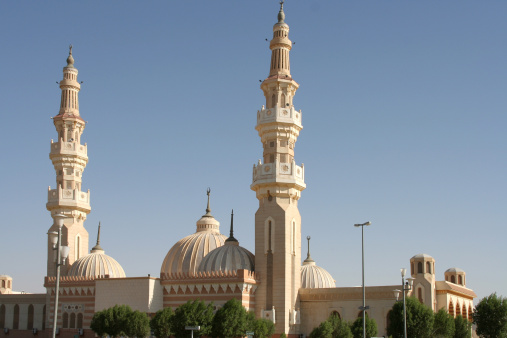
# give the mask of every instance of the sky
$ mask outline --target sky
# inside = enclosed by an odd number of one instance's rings
[[[49,158],[50,141],[58,137],[50,117],[58,114],[61,91],[55,82],[61,81],[69,44],[73,44],[73,54],[82,86],[79,96],[81,116],[87,123],[82,139],[88,146],[89,162],[83,174],[83,190],[90,189],[92,210],[85,223],[93,247],[99,221],[101,225],[101,247],[121,264],[128,276],[158,276],[165,255],[178,240],[195,232],[195,223],[206,211],[206,188],[211,187],[211,211],[227,235],[232,208],[234,212],[235,236],[244,247],[254,252],[254,216],[259,203],[250,188],[253,166],[262,155],[262,145],[255,129],[257,111],[265,103],[259,81],[267,78],[270,60],[269,42],[279,8],[278,1],[195,1],[92,1],[54,2],[18,1],[0,2],[0,154],[0,208],[1,218],[0,273],[12,276],[15,291],[44,292],[43,282],[46,271],[46,234],[53,220],[45,207],[48,186],[55,187],[55,173]],[[304,163],[307,188],[302,192],[299,207],[302,218],[302,258],[306,258],[306,236],[311,235],[311,257],[335,278],[337,286],[361,286],[361,231],[352,225],[369,221],[373,224],[365,229],[365,285],[392,285],[401,283],[400,268],[409,268],[410,257],[423,252],[436,258],[436,280],[444,280],[444,270],[455,266],[467,271],[467,285],[481,298],[494,292],[507,297],[506,241],[507,233],[507,113],[507,89],[506,1],[435,0],[419,1],[315,1],[287,0],[284,9],[294,47],[290,53],[292,77],[301,85],[294,99],[295,109],[302,109],[303,127],[295,147],[296,164]]]

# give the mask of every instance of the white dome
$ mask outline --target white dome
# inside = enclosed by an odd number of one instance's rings
[[[227,237],[219,233],[219,222],[210,214],[209,201],[209,189],[208,191],[208,203],[205,215],[200,218],[196,223],[197,227],[196,233],[188,236],[180,240],[174,244],[167,254],[162,264],[160,272],[161,276],[167,276],[180,274],[187,275],[194,275],[204,257],[210,252],[219,247],[223,246]]]
[[[126,277],[124,270],[116,260],[105,254],[103,249],[97,244],[91,251],[91,253],[82,257],[73,263],[68,272],[68,276],[97,277],[108,275],[111,278],[121,278]]]
[[[450,268],[446,270],[445,273],[465,273],[465,271],[459,268]]]
[[[237,241],[229,238],[224,245],[212,251],[207,255],[204,258],[200,264],[198,270],[200,272],[209,272],[218,271],[227,272],[236,271],[240,269],[244,269],[253,272],[255,264],[254,263],[255,259],[253,254],[245,248],[241,247]]]
[[[309,262],[305,260],[301,268],[301,288],[332,288],[336,287],[335,281],[333,277],[324,269],[318,266],[312,261]]]

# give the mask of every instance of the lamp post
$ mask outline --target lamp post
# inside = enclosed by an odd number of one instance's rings
[[[407,334],[406,313],[406,292],[412,290],[413,278],[407,278],[407,281],[405,282],[406,269],[402,268],[401,270],[400,268],[402,279],[402,291],[398,290],[393,291],[397,300],[398,300],[399,296],[399,293],[402,292],[403,294],[403,315],[404,321],[403,319],[404,327],[404,338],[407,338]]]
[[[61,214],[54,214],[53,217],[58,228],[58,232],[53,231],[47,232],[53,245],[53,250],[57,250],[56,263],[56,279],[55,298],[54,313],[52,333],[52,337],[55,338],[56,334],[57,321],[58,309],[59,287],[60,277],[60,266],[64,264],[69,252],[69,246],[61,246],[61,236],[62,228],[64,223],[65,215]]]
[[[366,310],[370,307],[365,305],[365,293],[364,272],[364,226],[368,226],[372,224],[369,221],[361,224],[354,224],[355,227],[361,227],[362,229],[362,283],[363,299],[363,303],[361,307],[358,309],[362,310],[363,320],[363,338],[366,338]]]

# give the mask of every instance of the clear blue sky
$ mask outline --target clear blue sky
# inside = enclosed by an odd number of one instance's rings
[[[177,240],[195,231],[195,223],[205,211],[207,186],[212,188],[211,213],[222,223],[222,233],[228,232],[230,210],[234,207],[236,236],[244,247],[254,251],[254,214],[257,208],[255,193],[249,189],[253,165],[262,155],[262,146],[255,130],[256,112],[265,102],[258,83],[268,75],[270,56],[268,47],[279,6],[277,1],[84,1],[76,2],[4,1],[0,3],[0,88],[1,218],[0,273],[12,275],[16,291],[42,292],[46,265],[46,233],[52,221],[45,207],[48,186],[55,187],[55,174],[48,156],[49,146],[56,133],[50,117],[58,114],[62,72],[71,42],[82,86],[79,112],[88,123],[82,139],[88,143],[89,163],[83,175],[83,188],[91,190],[92,211],[86,222],[92,248],[99,220],[102,224],[101,246],[123,266],[128,276],[158,275],[164,256]],[[456,266],[467,271],[467,283],[481,298],[495,291],[507,297],[506,241],[507,233],[507,130],[507,46],[507,1],[315,1],[287,0],[285,11],[291,39],[296,42],[291,54],[291,73],[300,86],[293,103],[303,111],[303,129],[296,145],[296,163],[304,163],[307,187],[300,201],[303,238],[312,235],[312,257],[333,275],[339,287],[361,285],[361,233],[352,224],[370,220],[373,225],[365,230],[367,286],[400,283],[399,268],[408,267],[410,256],[427,252],[436,259],[437,280],[442,280],[445,269]],[[303,258],[307,251],[303,240]]]

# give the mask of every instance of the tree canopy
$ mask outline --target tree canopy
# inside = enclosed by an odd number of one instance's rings
[[[179,306],[175,311],[174,316],[172,316],[172,323],[171,328],[175,337],[188,337],[189,331],[185,330],[185,326],[200,326],[200,331],[194,331],[194,337],[199,337],[205,335],[209,336],[211,333],[213,317],[213,307],[212,303],[206,305],[203,301],[197,300],[193,300]]]
[[[424,337],[431,337],[432,335],[434,319],[433,311],[428,307],[412,297],[407,297],[406,300],[407,336],[415,338]],[[389,314],[389,324],[387,328],[387,333],[394,338],[401,338],[404,336],[403,315],[403,301],[399,301],[394,304],[392,309]]]
[[[354,338],[362,338],[363,336],[363,317],[361,316],[354,321],[351,326],[351,330]],[[378,332],[378,330],[376,322],[374,319],[370,319],[367,313],[366,314],[366,337],[368,338],[376,336]]]
[[[90,327],[98,336],[102,337],[108,335],[112,337],[125,336],[142,338],[148,336],[149,332],[149,320],[146,314],[138,311],[133,311],[128,305],[114,305],[116,306],[95,313],[91,322]]]
[[[156,337],[162,338],[171,336],[173,333],[172,328],[174,313],[172,308],[168,307],[158,311],[152,319],[151,318],[150,325],[151,329]]]
[[[459,315],[454,319],[455,327],[455,332],[453,338],[471,338],[471,323],[460,315]]]
[[[501,296],[498,296],[494,293],[484,298],[476,305],[473,315],[473,323],[476,324],[476,331],[479,336],[484,338],[503,337],[507,337],[507,299]]]
[[[222,306],[214,315],[212,333],[213,337],[226,338],[232,338],[245,335],[245,332],[249,329],[253,329],[253,324],[251,321],[252,316],[249,316],[247,311],[242,305],[241,301],[235,299],[231,299]]]
[[[453,317],[448,313],[445,308],[441,308],[434,316],[433,333],[433,337],[444,338],[450,338],[454,337],[455,329],[455,321]]]

